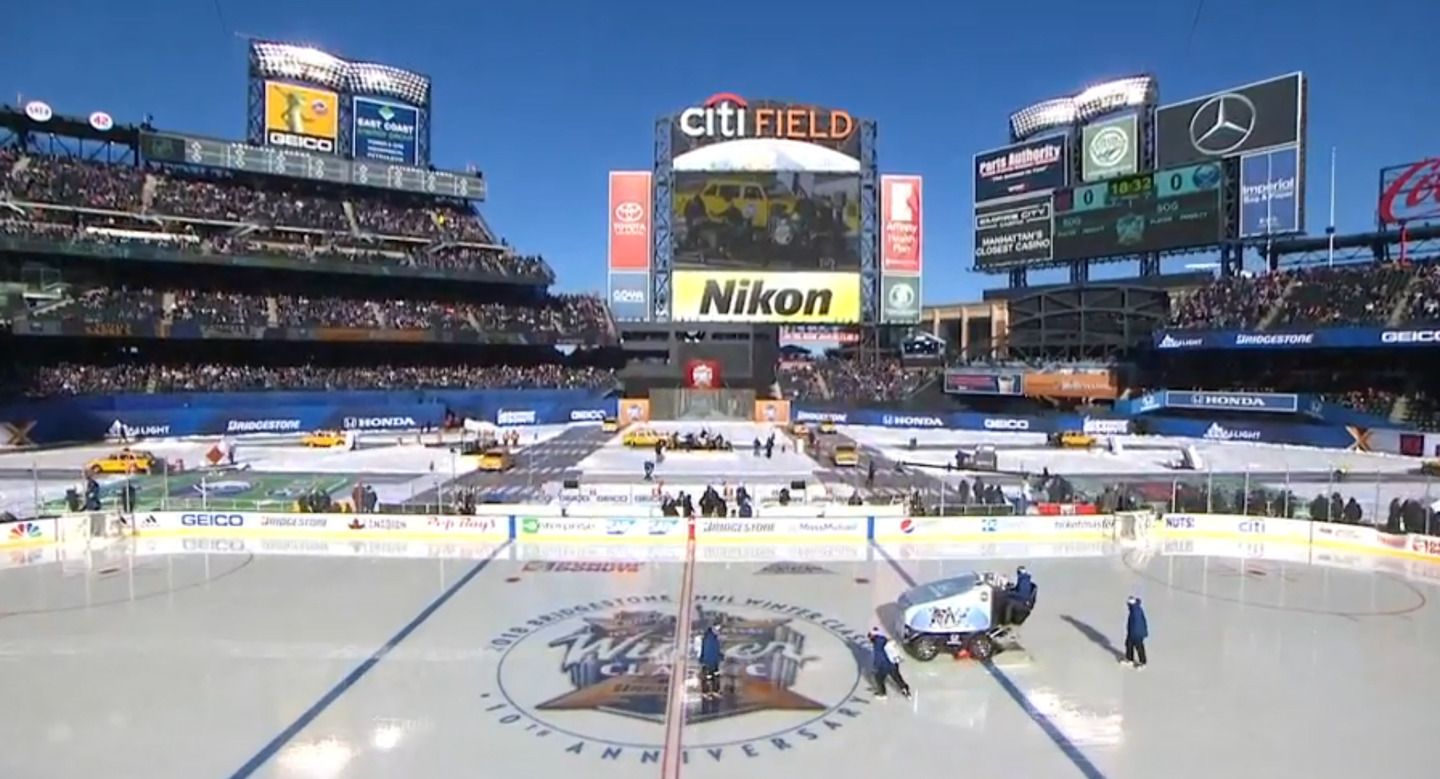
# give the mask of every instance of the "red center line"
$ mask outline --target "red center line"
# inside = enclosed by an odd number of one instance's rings
[[[661,779],[675,779],[679,778],[683,751],[681,740],[685,719],[685,691],[690,643],[689,638],[693,620],[693,592],[695,561],[695,543],[694,522],[690,519],[679,599],[679,607],[672,650],[672,662],[666,706],[665,733],[661,761]]]

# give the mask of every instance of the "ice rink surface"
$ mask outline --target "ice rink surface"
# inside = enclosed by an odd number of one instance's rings
[[[4,777],[263,777],[661,776],[678,610],[692,591],[702,619],[725,626],[726,695],[709,704],[685,694],[680,774],[687,777],[937,775],[1140,777],[1434,775],[1428,752],[1440,690],[1440,613],[1433,602],[1440,577],[1427,566],[1409,566],[1410,576],[1316,565],[1074,547],[1095,557],[1030,557],[1029,550],[999,550],[1005,557],[936,559],[933,548],[862,547],[847,560],[771,560],[765,549],[726,548],[690,569],[669,552],[555,548],[542,556],[516,560],[513,547],[469,549],[467,560],[225,554],[233,542],[186,540],[187,554],[142,554],[144,540],[109,549],[86,564],[46,563],[0,568],[0,695],[10,713],[0,770]],[[910,584],[973,569],[1011,570],[1024,561],[1040,586],[1038,610],[1020,631],[1027,652],[999,656],[992,667],[945,658],[902,666],[917,695],[875,700],[864,672],[870,660],[856,642],[870,626],[893,621],[892,599]],[[1151,665],[1141,673],[1116,663],[1129,594],[1142,596],[1149,612]]]

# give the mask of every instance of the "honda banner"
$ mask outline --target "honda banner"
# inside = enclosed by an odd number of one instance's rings
[[[1263,393],[1186,391],[1170,390],[1166,393],[1165,404],[1166,408],[1201,410],[1214,410],[1283,413],[1296,413],[1299,409],[1299,398],[1296,394],[1280,393]]]
[[[1240,236],[1244,238],[1300,232],[1303,228],[1301,221],[1301,200],[1302,194],[1298,145],[1242,156],[1240,164]]]
[[[1171,351],[1213,349],[1244,349],[1251,350],[1274,349],[1359,348],[1434,348],[1440,345],[1440,329],[1429,327],[1406,329],[1391,329],[1375,327],[1342,327],[1303,331],[1279,332],[1253,332],[1226,330],[1159,331],[1153,336],[1156,350]]]
[[[652,173],[643,171],[611,171],[609,182],[609,217],[608,266],[611,271],[650,271],[652,217],[651,210]]]

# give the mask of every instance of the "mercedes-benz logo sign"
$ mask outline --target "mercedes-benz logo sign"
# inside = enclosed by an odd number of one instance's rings
[[[625,201],[616,206],[615,215],[617,220],[624,223],[633,223],[641,221],[644,217],[644,208],[640,203],[633,201]]]
[[[1225,155],[1241,147],[1248,139],[1254,130],[1257,117],[1257,111],[1252,101],[1242,94],[1230,93],[1212,97],[1201,105],[1192,117],[1189,129],[1192,146],[1199,152],[1214,156]]]
[[[901,282],[893,285],[888,294],[888,301],[891,307],[900,310],[908,310],[912,308],[915,302],[916,296],[913,286],[908,283]]]

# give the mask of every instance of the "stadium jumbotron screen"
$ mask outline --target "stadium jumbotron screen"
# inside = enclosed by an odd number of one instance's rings
[[[673,204],[674,256],[677,267],[699,269],[814,270],[858,270],[860,225],[859,175],[845,173],[677,171]]]

